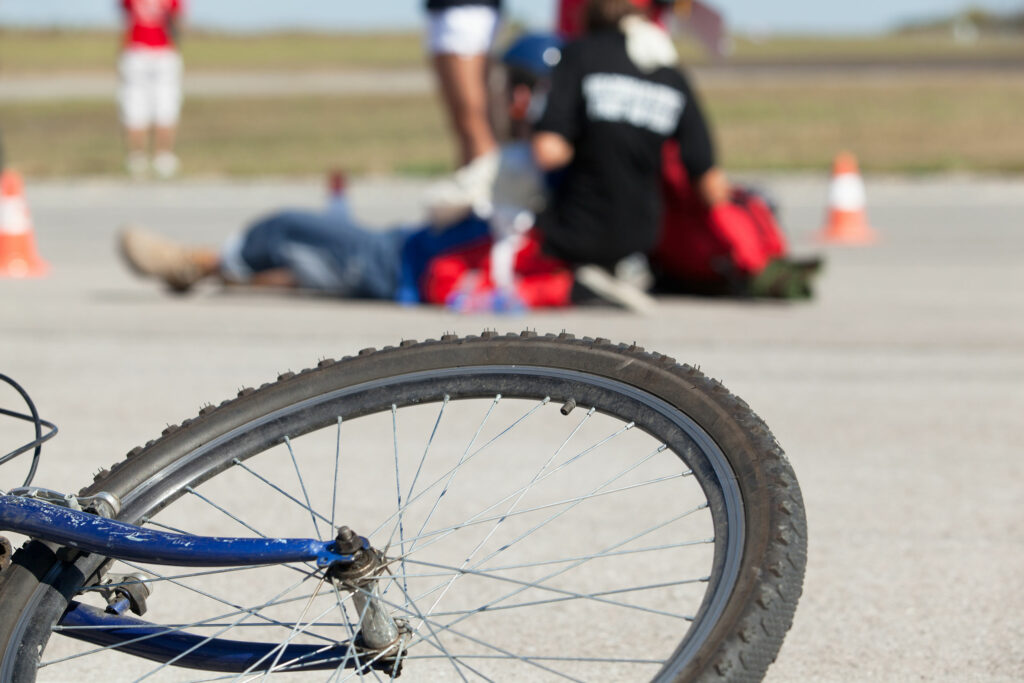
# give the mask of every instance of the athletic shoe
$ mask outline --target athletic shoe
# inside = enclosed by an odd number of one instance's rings
[[[180,162],[177,156],[171,152],[158,152],[153,159],[153,169],[157,176],[163,179],[168,179],[175,176],[178,172],[180,166]]]
[[[619,280],[625,282],[642,291],[647,292],[654,286],[654,277],[647,257],[643,254],[638,252],[624,258],[617,262],[614,269],[614,275]]]
[[[129,267],[140,276],[153,277],[161,280],[176,292],[185,292],[205,276],[203,269],[191,250],[157,234],[137,226],[125,226],[119,236],[120,253]]]
[[[573,300],[578,303],[592,303],[596,301],[615,305],[637,313],[646,314],[653,313],[657,306],[655,299],[631,283],[617,278],[601,267],[594,265],[585,265],[577,268],[574,273],[574,281]]]
[[[125,160],[125,168],[127,173],[134,179],[142,179],[148,174],[149,168],[149,161],[147,155],[143,152],[134,151],[129,153]]]

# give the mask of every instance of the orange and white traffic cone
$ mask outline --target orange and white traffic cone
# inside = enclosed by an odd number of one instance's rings
[[[22,179],[16,172],[10,170],[0,171],[0,277],[17,278],[42,277],[48,273],[49,267],[39,256],[36,247],[30,215],[24,195]]]
[[[827,243],[851,245],[868,245],[877,241],[877,234],[868,224],[866,213],[866,193],[864,183],[859,171],[856,158],[850,152],[842,152],[835,158],[833,175],[829,190],[829,205],[827,221],[825,226],[818,235],[818,241]]]

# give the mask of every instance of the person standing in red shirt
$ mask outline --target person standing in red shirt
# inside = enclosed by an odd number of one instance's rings
[[[123,47],[118,66],[120,78],[119,97],[121,120],[125,130],[128,148],[127,170],[134,177],[144,176],[150,168],[160,177],[167,178],[177,174],[179,161],[173,150],[182,101],[182,59],[177,48],[184,0],[119,0],[125,20]],[[152,163],[149,155],[151,131],[152,135]]]

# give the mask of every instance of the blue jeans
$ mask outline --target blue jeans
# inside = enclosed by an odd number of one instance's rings
[[[352,224],[342,216],[304,211],[283,211],[261,219],[247,229],[239,241],[226,248],[223,257],[228,274],[241,278],[258,272],[275,269],[288,269],[300,286],[338,296],[353,298],[393,299],[396,295],[401,274],[402,248],[414,230],[401,228],[384,231],[372,231]]]

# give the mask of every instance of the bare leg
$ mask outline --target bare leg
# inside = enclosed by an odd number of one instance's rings
[[[497,146],[488,115],[487,71],[489,66],[487,54],[467,56],[452,54],[439,54],[434,56],[434,65],[451,125],[458,139],[460,150],[460,167],[494,150]]]
[[[149,144],[149,130],[145,129],[125,128],[126,143],[128,147],[128,154],[126,160],[126,169],[133,178],[140,178],[148,172],[149,166],[148,148]]]
[[[172,126],[166,127],[162,126],[155,127],[154,144],[154,151],[158,154],[164,152],[172,154],[176,137],[176,127]]]
[[[177,174],[179,167],[179,160],[172,150],[175,141],[176,127],[172,126],[155,126],[153,169],[160,178],[169,178]]]
[[[262,286],[284,288],[293,288],[298,286],[298,281],[290,270],[283,268],[258,272],[254,274],[246,284],[253,286]]]
[[[201,247],[197,248],[192,248],[189,252],[189,256],[199,270],[202,278],[219,275],[220,271],[220,257],[219,252],[215,249],[207,247]]]
[[[148,151],[149,141],[149,131],[144,128],[140,129],[128,128],[125,131],[129,153],[137,153],[145,155]]]

